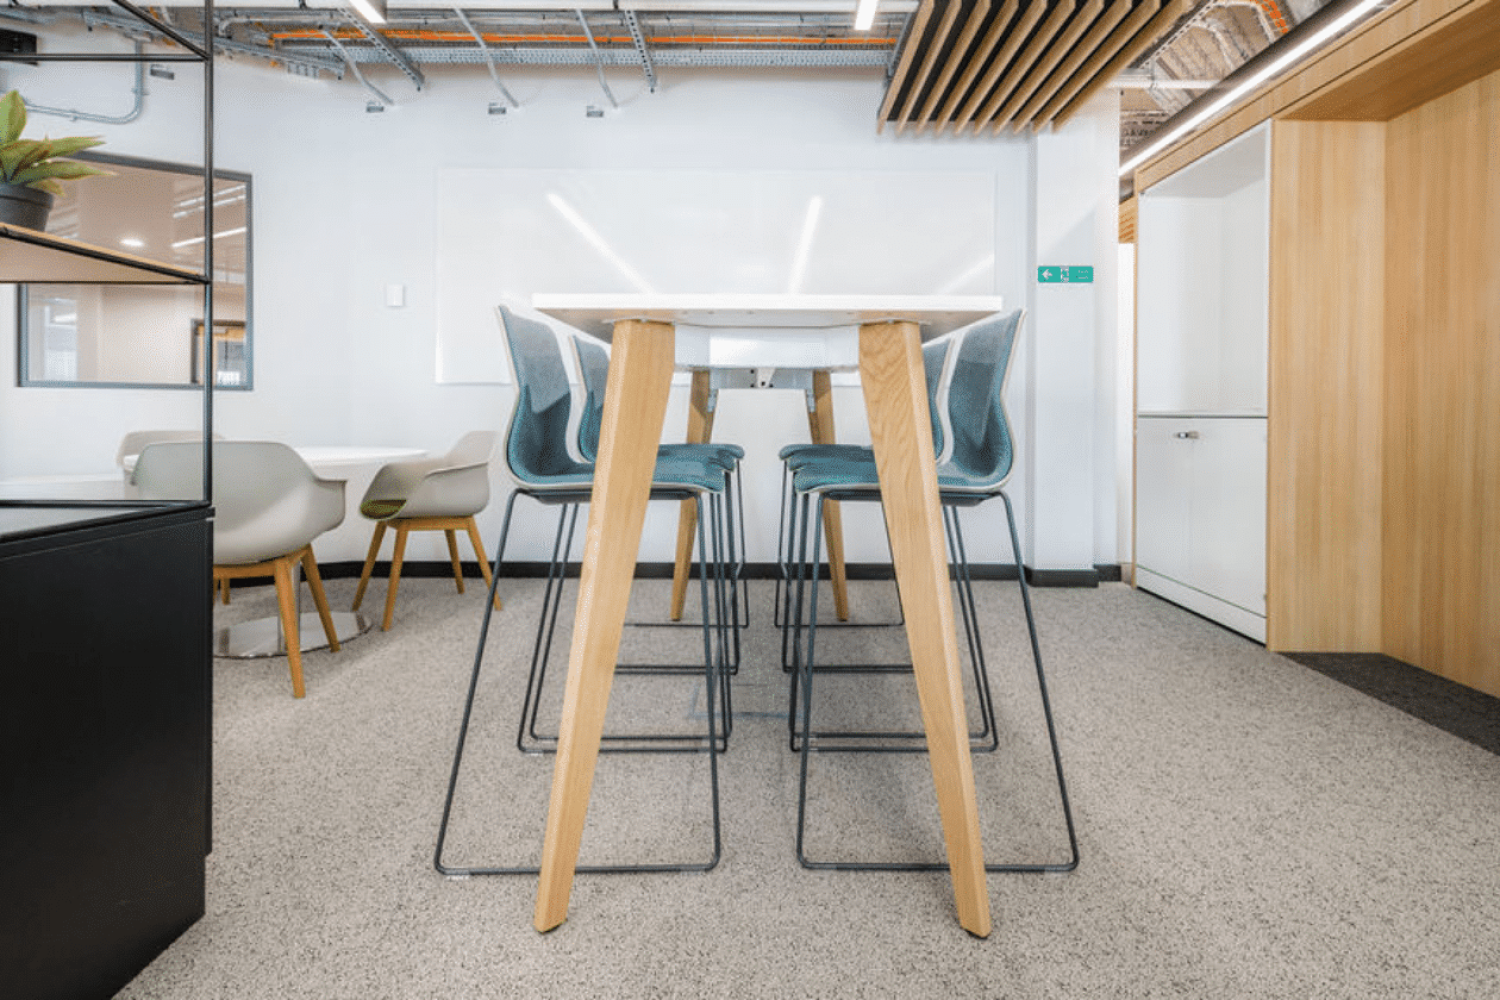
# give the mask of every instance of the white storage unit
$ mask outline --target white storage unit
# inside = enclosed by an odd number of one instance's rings
[[[1136,466],[1136,584],[1263,642],[1266,637],[1266,509],[1269,270],[1269,130],[1267,126],[1247,134],[1142,193],[1139,199]]]

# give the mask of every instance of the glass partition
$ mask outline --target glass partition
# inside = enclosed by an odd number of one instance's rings
[[[182,285],[88,285],[50,284],[18,286],[19,385],[168,388],[201,385],[203,374],[203,295],[197,287]],[[203,265],[203,182],[201,169],[127,157],[79,155],[100,165],[112,175],[70,185],[53,209],[48,232],[111,249],[199,271]],[[217,170],[214,183],[214,388],[245,391],[253,387],[251,300],[251,179],[248,175]]]

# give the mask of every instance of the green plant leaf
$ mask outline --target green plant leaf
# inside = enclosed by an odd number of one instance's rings
[[[17,174],[52,155],[52,144],[45,140],[36,140],[20,139],[0,147],[0,167],[6,180],[15,183],[25,183],[14,179]]]
[[[23,131],[27,120],[26,109],[18,91],[13,89],[0,98],[0,145],[8,144],[19,138]]]
[[[106,175],[106,172],[90,164],[67,160],[51,160],[43,163],[39,163],[17,173],[12,183],[35,186],[37,181],[50,179],[63,180],[76,180],[84,177]]]
[[[45,191],[55,196],[60,196],[64,194],[64,190],[61,184],[55,180],[47,179],[43,179],[34,182],[27,186]]]
[[[68,137],[70,138],[51,139],[52,151],[52,156],[67,156],[77,152],[103,144],[104,140],[98,137]]]

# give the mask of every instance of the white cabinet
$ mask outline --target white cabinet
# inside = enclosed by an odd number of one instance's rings
[[[1137,299],[1136,584],[1263,642],[1266,637],[1267,404],[1269,301],[1269,129],[1249,133],[1143,192],[1139,201],[1138,286]]]
[[[1263,642],[1266,634],[1266,419],[1257,417],[1189,418],[1142,416],[1137,423],[1137,475],[1136,584]]]

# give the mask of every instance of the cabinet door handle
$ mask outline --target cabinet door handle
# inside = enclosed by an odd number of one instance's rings
[[[1182,431],[1174,433],[1174,437],[1181,440],[1195,440],[1199,438],[1199,432],[1195,430],[1190,430],[1188,431]]]

